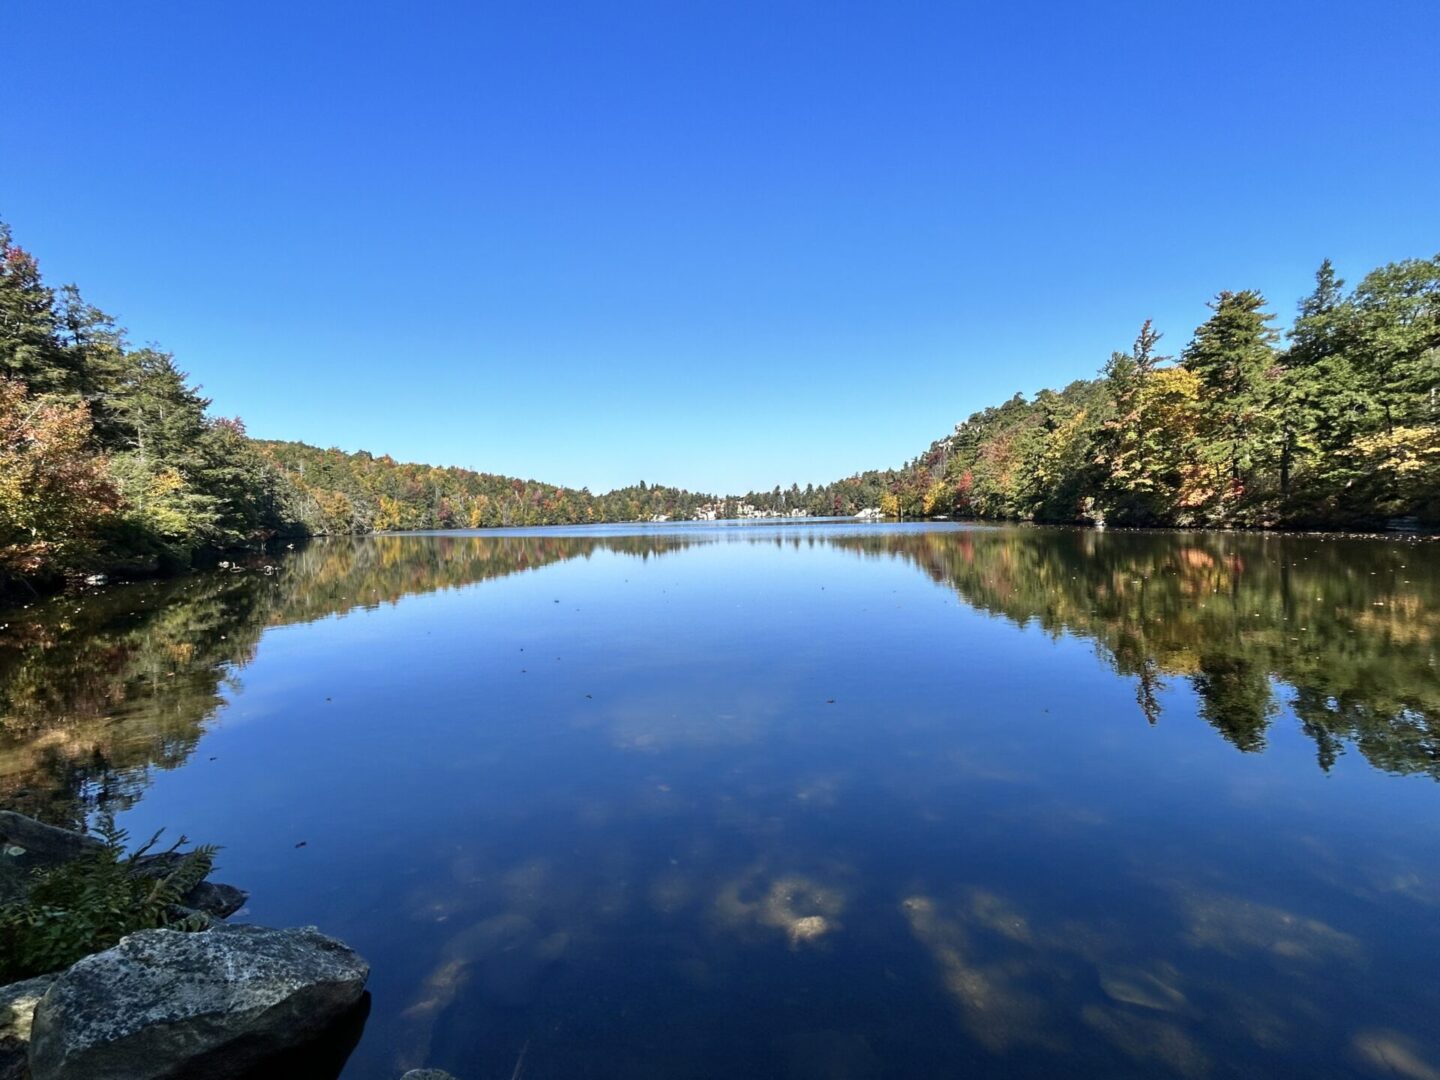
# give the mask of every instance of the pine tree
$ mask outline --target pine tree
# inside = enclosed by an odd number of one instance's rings
[[[56,334],[66,368],[72,373],[73,385],[90,409],[95,439],[103,448],[119,448],[122,434],[115,406],[128,363],[124,336],[112,317],[83,299],[77,286],[69,283],[61,288],[55,307]]]
[[[1359,482],[1354,500],[1367,514],[1382,516],[1418,514],[1433,515],[1440,510],[1440,256],[1388,264],[1366,275],[1350,298],[1346,348],[1366,394],[1376,402],[1376,429],[1355,439],[1351,455]]]
[[[1379,406],[1387,434],[1399,425],[1433,424],[1440,420],[1440,309],[1440,254],[1433,258],[1401,261],[1374,270],[1359,283],[1351,300],[1351,317],[1346,327],[1353,362]]]
[[[1156,350],[1162,336],[1148,318],[1143,324],[1129,353],[1114,352],[1102,372],[1111,413],[1101,426],[1099,460],[1105,479],[1101,495],[1103,508],[1119,521],[1143,524],[1163,520],[1175,482],[1160,460],[1164,432],[1157,428],[1154,415],[1154,374],[1170,357],[1159,355]]]
[[[1281,408],[1286,439],[1282,444],[1282,487],[1288,486],[1292,516],[1306,519],[1334,515],[1359,477],[1354,442],[1378,423],[1378,404],[1365,389],[1348,350],[1353,313],[1343,284],[1327,258],[1316,272],[1314,291],[1301,301],[1285,355]]]
[[[62,392],[74,389],[74,383],[56,338],[55,298],[52,290],[42,282],[37,261],[26,251],[13,244],[10,229],[0,221],[0,375],[19,379],[34,393]]]
[[[1270,383],[1278,374],[1274,344],[1279,336],[1269,325],[1274,316],[1262,310],[1266,302],[1259,292],[1248,290],[1236,292],[1222,291],[1210,305],[1214,314],[1199,327],[1183,354],[1183,364],[1201,381],[1203,424],[1199,449],[1202,460],[1213,470],[1222,513],[1227,513],[1236,502],[1254,494],[1251,487],[1271,461],[1276,426]]]

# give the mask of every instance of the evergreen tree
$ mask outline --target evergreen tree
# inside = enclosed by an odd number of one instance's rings
[[[1201,381],[1204,424],[1197,452],[1212,471],[1221,514],[1231,510],[1239,501],[1256,496],[1254,485],[1272,459],[1276,426],[1270,382],[1278,376],[1274,344],[1279,336],[1269,325],[1274,316],[1263,311],[1265,300],[1257,291],[1221,292],[1211,304],[1213,315],[1198,328],[1183,354],[1183,364]]]
[[[1367,274],[1350,298],[1345,345],[1366,394],[1377,404],[1374,430],[1357,436],[1348,454],[1359,481],[1354,485],[1352,503],[1370,517],[1440,514],[1440,258],[1393,263]]]
[[[1102,507],[1121,523],[1150,524],[1163,520],[1173,496],[1174,479],[1162,465],[1161,446],[1166,434],[1155,422],[1154,376],[1160,365],[1172,359],[1155,351],[1162,336],[1154,327],[1151,320],[1145,320],[1129,353],[1114,352],[1102,372],[1110,413],[1101,426],[1098,458],[1104,473]]]
[[[1440,422],[1440,278],[1440,255],[1430,259],[1414,259],[1388,265],[1371,272],[1359,283],[1350,302],[1351,314],[1345,329],[1354,363],[1379,407],[1387,434],[1397,427]]]
[[[1367,393],[1347,347],[1353,315],[1342,281],[1327,258],[1316,272],[1314,291],[1301,301],[1284,360],[1283,399],[1280,403],[1286,439],[1282,444],[1282,488],[1288,490],[1291,517],[1328,517],[1339,513],[1347,492],[1361,478],[1353,450],[1356,439],[1372,427],[1379,413],[1374,398]]]
[[[9,227],[0,222],[0,375],[18,379],[34,393],[48,393],[73,389],[73,383],[56,340],[55,294],[42,282],[37,261],[26,251],[13,244]]]
[[[96,441],[103,447],[110,449],[120,447],[122,434],[116,409],[129,360],[123,333],[109,315],[85,301],[76,285],[68,284],[61,288],[55,307],[56,338],[66,367],[72,374],[74,387],[89,407]]]

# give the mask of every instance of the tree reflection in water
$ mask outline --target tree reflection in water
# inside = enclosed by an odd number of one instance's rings
[[[1440,547],[1418,543],[1253,535],[805,525],[780,527],[388,536],[321,540],[275,559],[164,583],[130,585],[8,612],[0,637],[0,802],[72,825],[101,805],[219,838],[269,917],[320,922],[372,957],[377,1008],[347,1076],[395,1076],[399,1065],[454,1063],[458,1075],[507,1075],[525,1045],[534,1074],[593,1075],[1218,1075],[1263,1065],[1424,1075],[1440,1057],[1420,1018],[1433,1014],[1434,833],[1424,814],[1437,777],[1435,645],[1440,624]],[[377,614],[261,642],[269,628]],[[479,587],[455,604],[406,604],[406,598]],[[333,692],[350,703],[319,720],[306,703]],[[412,710],[431,725],[422,740],[407,726]],[[1336,784],[1314,771],[1301,732]]]
[[[11,611],[0,635],[0,792],[5,804],[62,824],[76,824],[99,805],[123,809],[140,796],[152,768],[169,768],[186,760],[269,628],[398,603],[407,596],[459,588],[604,551],[646,559],[707,543],[828,544],[866,558],[901,558],[952,590],[968,605],[1023,625],[1090,639],[1117,673],[1135,678],[1138,710],[1150,725],[1163,721],[1161,695],[1168,679],[1187,679],[1198,695],[1202,717],[1242,752],[1263,751],[1282,694],[1328,771],[1350,746],[1380,770],[1440,778],[1440,684],[1434,655],[1440,635],[1440,550],[1430,544],[1345,538],[1217,533],[1129,533],[1037,528],[892,530],[815,527],[800,533],[747,530],[595,535],[538,534],[385,536],[321,540],[280,556],[170,582],[133,584]]]

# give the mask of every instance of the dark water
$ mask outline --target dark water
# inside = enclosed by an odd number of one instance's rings
[[[1363,540],[937,527],[802,526],[386,537],[318,542],[262,569],[122,588],[10,615],[0,643],[0,790],[4,803],[65,823],[113,807],[136,836],[163,825],[224,846],[218,876],[253,890],[244,918],[271,925],[319,924],[372,961],[373,1012],[344,1076],[383,1079],[423,1063],[475,1080],[523,1077],[1440,1076],[1440,669],[1440,545]]]

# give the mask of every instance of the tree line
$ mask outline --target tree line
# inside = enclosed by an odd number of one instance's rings
[[[1356,527],[1409,518],[1428,524],[1440,523],[1440,256],[1396,262],[1374,270],[1349,290],[1327,259],[1283,337],[1263,295],[1253,290],[1223,291],[1210,302],[1211,314],[1176,357],[1161,354],[1161,334],[1146,320],[1130,350],[1113,354],[1096,377],[981,410],[899,470],[864,473],[824,487],[750,496],[764,507],[800,506],[814,513],[851,513],[868,504],[892,516],[948,516],[1052,522],[1108,522],[1131,526]]]
[[[871,507],[893,516],[943,516],[1138,525],[1347,527],[1401,518],[1440,522],[1440,257],[1402,261],[1374,270],[1348,290],[1327,260],[1283,339],[1263,297],[1254,291],[1222,292],[1178,358],[1161,354],[1159,333],[1146,321],[1130,351],[1113,353],[1098,377],[982,410],[899,469],[865,472],[836,482],[722,497],[642,483],[603,494],[464,469],[402,463],[385,456],[250,439],[240,419],[216,416],[169,352],[131,345],[114,319],[84,299],[76,285],[49,286],[34,259],[0,222],[0,591],[96,571],[137,573],[187,565],[198,552],[260,543],[278,536],[691,518],[704,511],[730,517],[746,505],[765,512],[847,516]]]
[[[86,301],[74,284],[54,288],[44,280],[35,257],[15,243],[9,228],[0,222],[0,592],[97,571],[144,573],[188,565],[197,553],[253,545],[278,537],[397,530],[564,524],[689,517],[715,497],[643,483],[602,494],[500,475],[398,462],[388,457],[248,438],[242,420],[218,416],[169,353],[153,347],[133,348],[113,317]]]
[[[391,456],[317,448],[300,442],[256,441],[256,445],[288,494],[290,514],[306,534],[358,533],[414,530],[577,524],[690,517],[715,497],[642,482],[603,494],[460,468],[396,462]]]

